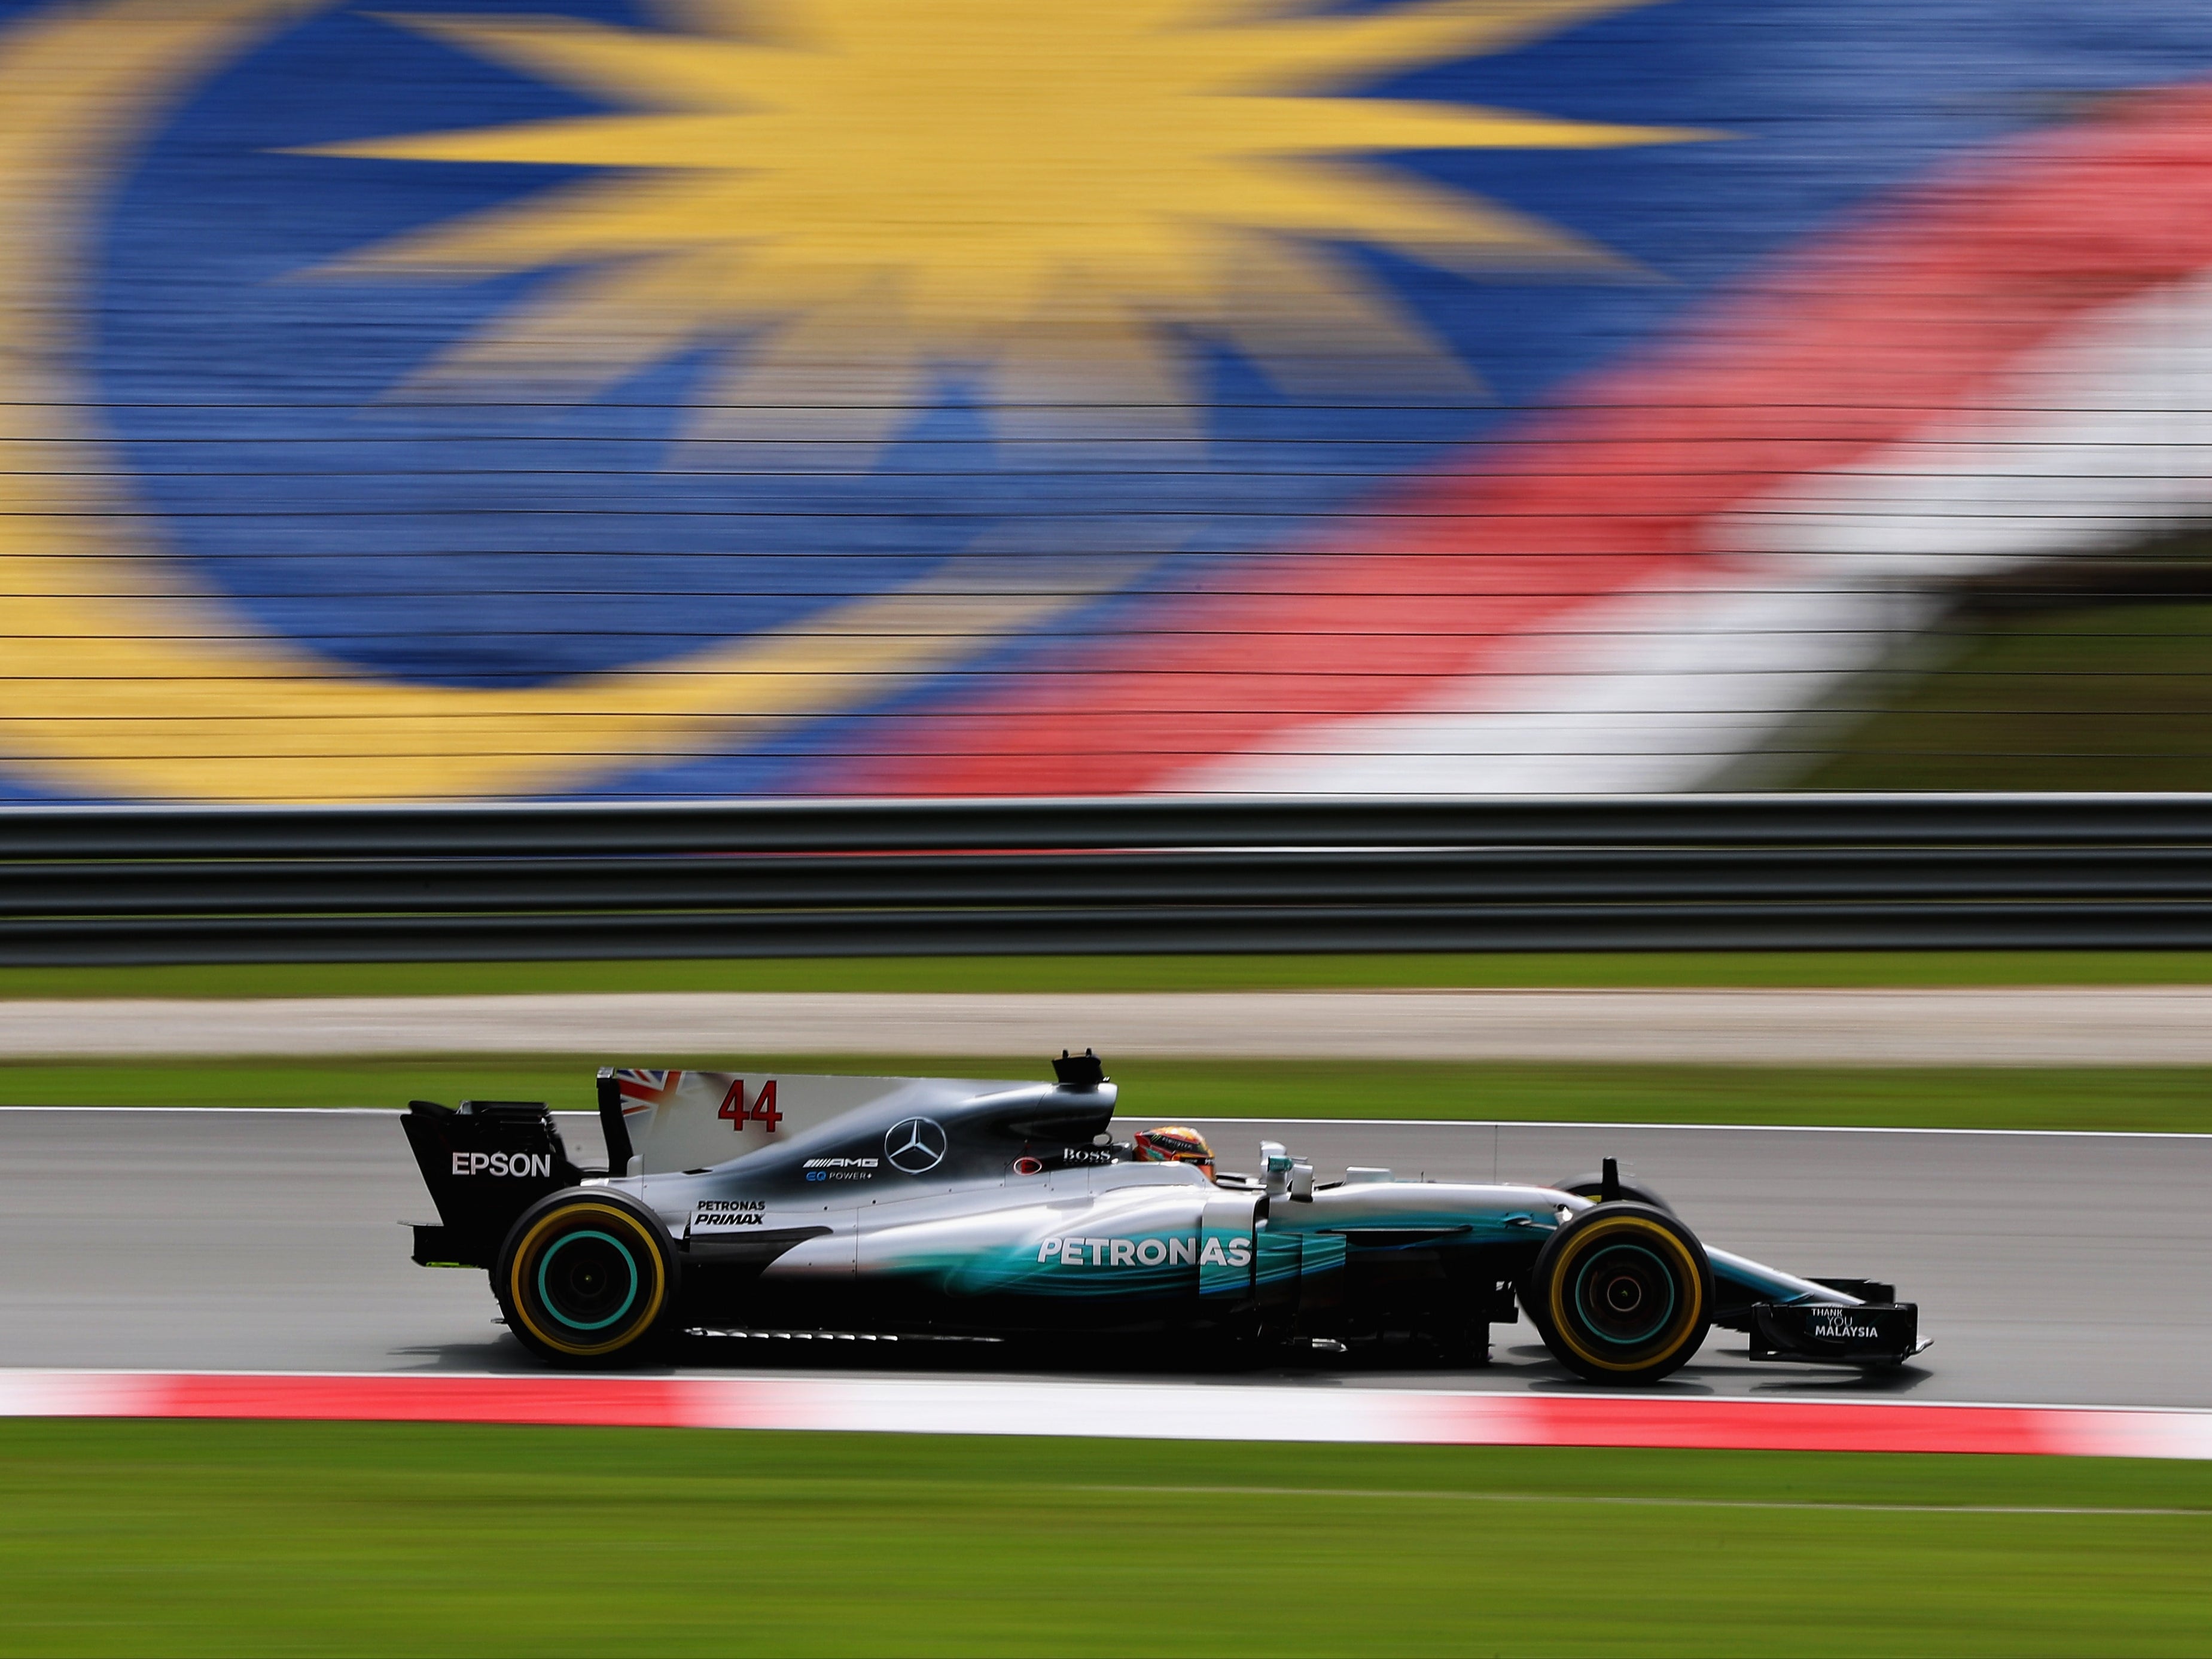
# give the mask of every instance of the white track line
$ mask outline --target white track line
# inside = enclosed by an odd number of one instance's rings
[[[1192,1123],[1247,1125],[1308,1124],[1341,1127],[1435,1127],[1474,1129],[1534,1128],[1635,1131],[1755,1132],[1784,1133],[2003,1136],[2028,1138],[2196,1140],[2212,1139],[2212,1133],[1907,1126],[1789,1125],[1625,1121],[1482,1120],[1434,1118],[1327,1118],[1286,1115],[1273,1117],[1185,1116]],[[1117,1115],[1116,1121],[1151,1121]]]
[[[1283,1116],[1267,1117],[1226,1117],[1185,1114],[1183,1120],[1194,1123],[1243,1126],[1304,1126],[1340,1127],[1427,1127],[1474,1130],[1532,1129],[1889,1135],[1944,1135],[2054,1139],[2193,1141],[2212,1139],[2212,1133],[1883,1126],[1778,1125],[1751,1123],[1685,1123],[1632,1121],[1431,1119]],[[398,1107],[228,1107],[195,1105],[0,1104],[0,1113],[132,1113],[266,1115],[291,1118],[318,1115],[396,1117],[404,1109]],[[595,1110],[555,1110],[555,1118],[597,1121]],[[1115,1123],[1150,1122],[1159,1114],[1117,1116]]]

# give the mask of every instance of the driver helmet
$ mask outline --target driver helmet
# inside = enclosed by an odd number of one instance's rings
[[[1175,1162],[1198,1165],[1209,1181],[1215,1177],[1214,1155],[1206,1138],[1194,1129],[1185,1126],[1164,1126],[1137,1133],[1132,1144],[1134,1162]]]

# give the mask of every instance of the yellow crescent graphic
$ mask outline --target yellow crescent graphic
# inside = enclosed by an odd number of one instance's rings
[[[961,562],[915,586],[849,604],[793,627],[641,670],[593,675],[523,690],[462,690],[386,683],[268,635],[228,607],[185,589],[140,529],[143,514],[123,495],[72,373],[82,346],[75,284],[115,168],[153,116],[191,84],[268,32],[318,8],[307,0],[112,0],[58,6],[0,33],[0,742],[15,774],[64,793],[255,802],[377,800],[515,794],[574,789],[610,773],[728,748],[796,720],[857,703],[972,653],[978,639],[1034,627],[1127,574],[1097,565],[1008,581],[1006,560]]]

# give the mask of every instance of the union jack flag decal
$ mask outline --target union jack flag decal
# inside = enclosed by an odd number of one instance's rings
[[[677,1092],[684,1074],[680,1070],[622,1068],[615,1073],[625,1117],[666,1103]]]

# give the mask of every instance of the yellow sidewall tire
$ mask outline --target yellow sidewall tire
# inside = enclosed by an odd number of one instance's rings
[[[639,1207],[611,1196],[566,1193],[550,1197],[520,1218],[495,1270],[495,1288],[512,1330],[534,1353],[558,1364],[607,1364],[642,1358],[661,1332],[672,1304],[674,1267],[663,1229]],[[562,1255],[577,1249],[589,1249],[611,1267],[611,1294],[618,1304],[605,1318],[566,1317],[547,1291],[550,1268]]]
[[[1653,1382],[1680,1368],[1700,1347],[1710,1328],[1713,1295],[1710,1263],[1694,1235],[1672,1215],[1646,1205],[1607,1204],[1571,1218],[1539,1256],[1529,1288],[1528,1306],[1546,1344],[1563,1364],[1591,1380],[1622,1383]],[[1575,1303],[1581,1276],[1599,1257],[1622,1246],[1662,1270],[1674,1300],[1649,1336],[1608,1341]]]

